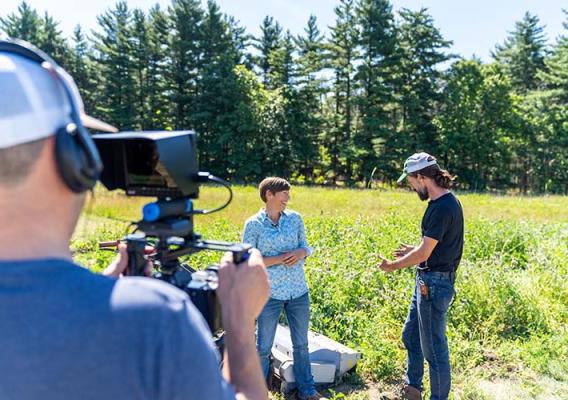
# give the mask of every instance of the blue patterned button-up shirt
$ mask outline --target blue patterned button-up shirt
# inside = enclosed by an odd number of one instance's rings
[[[306,238],[304,224],[300,214],[291,210],[283,211],[277,224],[275,226],[263,208],[258,213],[249,218],[245,224],[243,238],[243,242],[248,243],[259,250],[264,257],[276,256],[300,248],[305,249],[309,257],[313,251],[308,245]],[[267,269],[271,284],[271,298],[279,300],[290,300],[304,295],[308,290],[303,267],[305,262],[303,259],[290,267],[283,264],[275,264]]]

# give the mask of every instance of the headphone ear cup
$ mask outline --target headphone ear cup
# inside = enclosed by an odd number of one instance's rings
[[[75,193],[81,193],[94,187],[98,178],[100,170],[98,171],[90,165],[92,157],[88,155],[89,147],[84,144],[80,137],[81,133],[79,130],[69,131],[68,125],[61,128],[56,132],[55,145],[55,153],[56,161],[60,176],[68,188]],[[90,138],[85,139],[90,141]]]

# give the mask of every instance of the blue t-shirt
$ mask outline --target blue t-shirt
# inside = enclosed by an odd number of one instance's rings
[[[117,280],[92,273],[65,260],[50,259],[29,261],[0,261],[0,400],[103,399],[235,399],[233,389],[223,378],[219,369],[219,358],[204,321],[185,293],[166,283],[146,278],[125,278]]]

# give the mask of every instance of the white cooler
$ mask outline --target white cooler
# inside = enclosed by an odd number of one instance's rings
[[[355,367],[360,355],[359,353],[323,335],[308,331],[308,346],[312,373],[316,385],[329,385],[339,382],[344,374]],[[272,350],[273,361],[272,368],[276,377],[282,381],[282,390],[285,391],[295,386],[295,380],[293,372],[293,348],[289,328],[282,325],[278,325]]]

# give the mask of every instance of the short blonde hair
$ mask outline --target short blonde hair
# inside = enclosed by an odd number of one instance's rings
[[[291,186],[289,182],[283,178],[277,177],[266,177],[259,185],[259,193],[262,200],[265,204],[267,200],[266,197],[266,192],[270,191],[275,194],[275,193],[287,190],[289,190]]]

